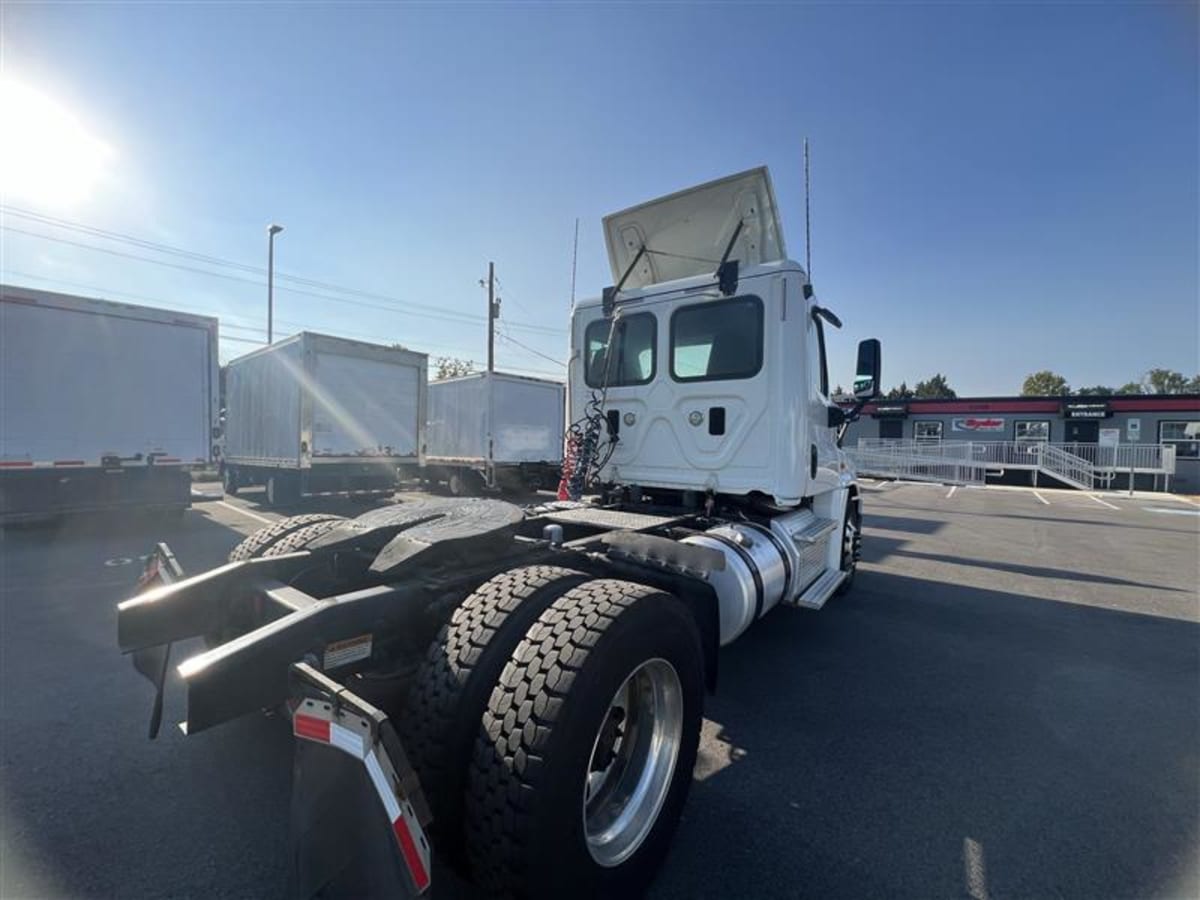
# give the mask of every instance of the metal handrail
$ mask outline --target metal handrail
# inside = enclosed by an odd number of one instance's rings
[[[1107,445],[1063,442],[1019,441],[936,441],[859,438],[856,449],[876,453],[890,453],[908,456],[953,458],[985,463],[995,468],[1012,467],[1037,468],[1040,464],[1040,447],[1045,446],[1078,458],[1091,466],[1097,475],[1123,474],[1127,473],[1171,475],[1175,473],[1175,447],[1171,444],[1129,444]]]

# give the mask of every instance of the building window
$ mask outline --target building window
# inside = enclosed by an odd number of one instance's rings
[[[656,369],[656,317],[649,313],[636,313],[619,317],[615,329],[615,353],[610,366],[607,361],[606,347],[613,324],[611,319],[599,319],[588,324],[585,333],[585,382],[591,388],[601,388],[605,383],[606,368],[608,386],[613,387],[645,384],[653,380]]]
[[[1200,421],[1161,421],[1158,426],[1159,443],[1174,445],[1177,459],[1185,458],[1190,459],[1200,458]]]
[[[942,440],[943,428],[943,423],[940,421],[914,421],[914,437],[916,441],[936,442]]]
[[[1047,420],[1039,420],[1037,421],[1016,421],[1014,435],[1017,442],[1048,442],[1050,438],[1051,423]]]
[[[763,356],[763,304],[757,297],[750,296],[696,304],[677,309],[671,319],[671,374],[676,381],[700,381],[751,378],[761,370]]]

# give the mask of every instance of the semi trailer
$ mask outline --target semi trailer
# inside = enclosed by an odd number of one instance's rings
[[[51,517],[62,514],[133,509],[181,512],[191,504],[191,467],[208,463],[217,424],[218,324],[216,318],[0,284],[0,524]]]
[[[428,391],[427,438],[425,468],[419,473],[424,480],[446,485],[452,495],[480,494],[483,490],[527,490],[556,485],[560,477],[565,423],[565,387],[561,382],[498,372],[484,372],[431,382]]]
[[[389,493],[396,490],[399,466],[421,463],[424,442],[427,356],[422,353],[309,332],[303,332],[229,362],[225,369],[225,430],[221,467],[224,492],[233,496],[244,486],[263,485],[269,506],[289,505],[306,496],[325,493]]]
[[[816,610],[852,583],[860,553],[862,497],[839,440],[849,413],[831,401],[825,358],[825,328],[841,324],[817,299],[804,268],[788,259],[769,175],[758,168],[611,215],[604,220],[614,284],[572,311],[568,391],[572,419],[559,499],[524,508],[491,497],[413,500],[348,518],[288,518],[247,538],[219,568],[187,578],[165,544],[151,556],[141,592],[118,606],[118,643],[154,687],[150,733],[158,731],[172,643],[202,635],[208,648],[177,666],[188,698],[184,727],[191,740],[223,722],[264,709],[286,709],[295,738],[289,892],[297,897],[334,892],[350,878],[359,894],[413,896],[432,891],[434,858],[464,874],[483,893],[515,897],[636,896],[645,890],[666,853],[690,787],[706,693],[716,689],[719,651],[776,607]],[[860,342],[854,391],[861,404],[879,392],[879,342]]]

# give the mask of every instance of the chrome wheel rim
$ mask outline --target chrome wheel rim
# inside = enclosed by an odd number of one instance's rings
[[[856,561],[854,557],[854,543],[857,532],[853,519],[848,517],[843,532],[842,561],[843,571],[849,571],[855,567]]]
[[[670,788],[681,745],[683,729],[683,699],[680,679],[672,664],[657,657],[638,666],[616,692],[597,730],[584,782],[582,811],[587,847],[594,861],[605,868],[622,864],[640,847],[656,822]]]

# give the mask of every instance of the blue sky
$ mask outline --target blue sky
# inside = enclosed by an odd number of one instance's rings
[[[1197,5],[1189,4],[420,5],[4,5],[2,75],[64,106],[109,153],[88,192],[67,202],[8,185],[5,204],[254,266],[265,265],[265,224],[278,220],[277,271],[384,296],[386,300],[313,288],[322,298],[294,293],[277,281],[277,335],[307,327],[483,359],[485,298],[478,284],[492,258],[502,281],[503,328],[542,357],[501,339],[500,366],[547,373],[565,356],[574,221],[580,219],[578,291],[588,296],[610,282],[599,222],[606,212],[760,163],[771,167],[792,257],[803,259],[802,139],[813,142],[814,277],[817,293],[847,324],[832,348],[832,380],[848,384],[855,341],[869,335],[883,339],[886,385],[944,372],[961,394],[1014,394],[1031,370],[1055,368],[1075,386],[1124,383],[1151,366],[1200,370]],[[6,281],[216,313],[230,338],[262,339],[266,291],[256,273],[208,265],[10,215],[3,220],[3,276]],[[233,276],[217,278],[24,235],[14,228]],[[230,341],[225,358],[254,347]]]

